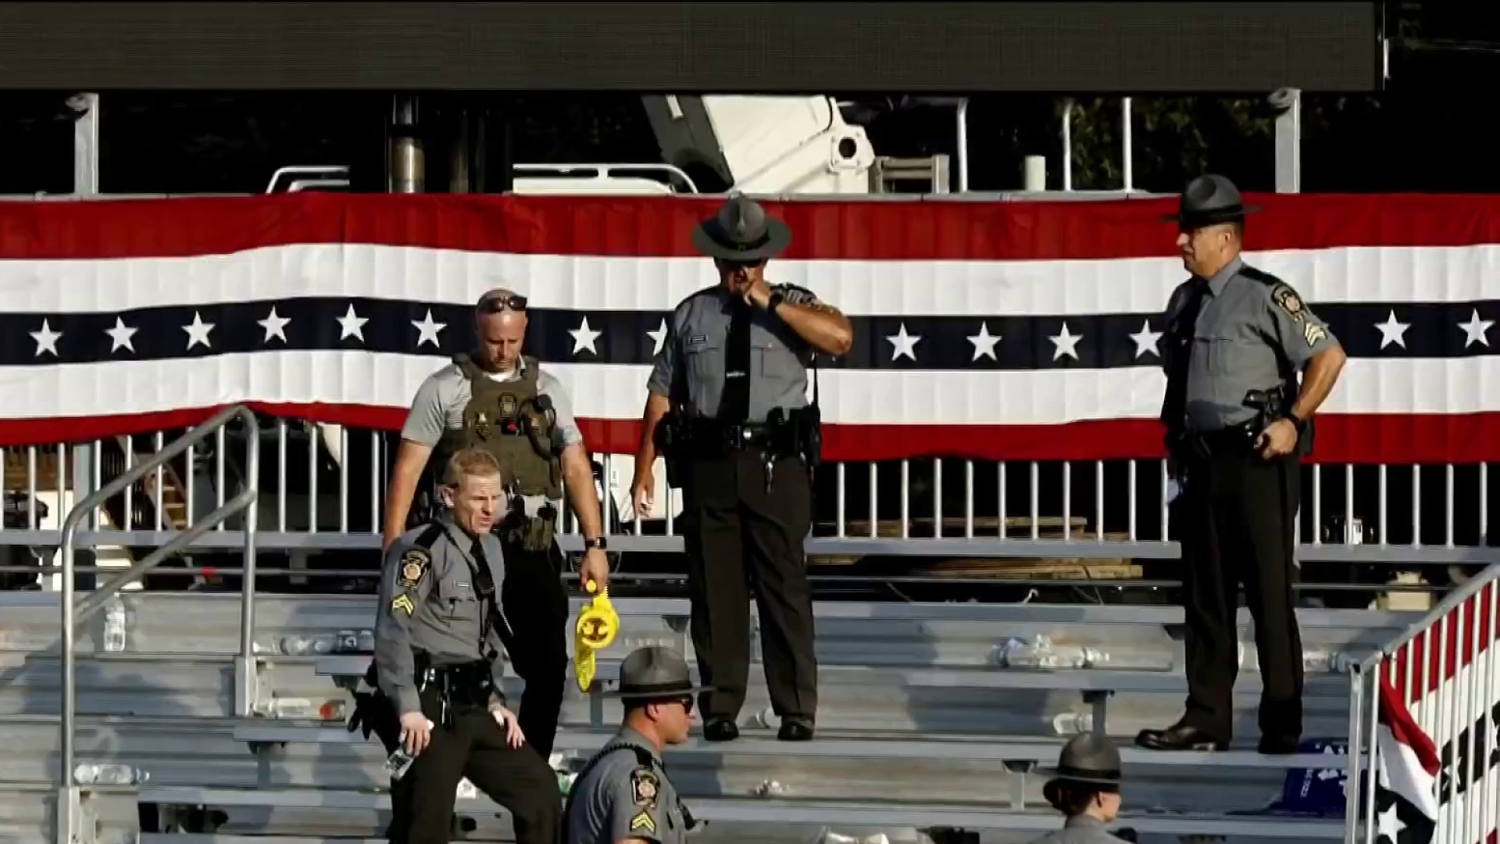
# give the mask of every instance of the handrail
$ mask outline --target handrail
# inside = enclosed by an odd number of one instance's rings
[[[75,504],[65,517],[61,530],[62,580],[61,612],[62,630],[61,764],[57,832],[59,844],[72,844],[77,804],[77,784],[74,766],[74,728],[76,701],[75,654],[76,625],[92,616],[121,589],[229,517],[240,512],[245,512],[239,665],[236,674],[236,710],[239,715],[248,715],[253,701],[253,610],[256,566],[255,547],[259,469],[259,425],[253,413],[241,404],[221,410],[149,458]],[[247,449],[245,490],[117,577],[96,588],[91,596],[75,607],[75,537],[80,523],[111,497],[236,419],[243,421],[247,432]]]
[[[530,163],[513,164],[513,173],[564,173],[580,171],[594,171],[599,179],[607,179],[612,173],[619,171],[660,172],[680,179],[692,194],[699,193],[696,184],[690,176],[678,166],[665,163],[565,163],[552,164]]]
[[[1490,565],[1472,577],[1459,588],[1452,590],[1441,601],[1419,620],[1410,625],[1400,636],[1382,645],[1363,660],[1359,666],[1362,671],[1372,671],[1381,659],[1394,653],[1424,631],[1428,630],[1461,603],[1471,597],[1492,580],[1500,576],[1500,563]]]

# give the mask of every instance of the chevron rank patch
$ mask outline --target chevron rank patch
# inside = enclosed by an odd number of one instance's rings
[[[427,551],[419,548],[414,548],[404,553],[400,565],[400,586],[407,588],[416,587],[430,567],[431,559]]]
[[[1304,337],[1308,346],[1313,347],[1327,336],[1325,329],[1321,326],[1309,321],[1304,325]]]
[[[653,834],[658,830],[655,822],[648,811],[642,810],[632,817],[629,830],[633,832],[638,830]]]
[[[390,605],[393,612],[398,611],[403,611],[406,615],[411,616],[414,611],[414,605],[409,595],[403,593],[394,599]]]

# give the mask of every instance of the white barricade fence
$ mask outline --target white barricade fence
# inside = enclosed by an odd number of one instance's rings
[[[1500,725],[1500,676],[1496,659],[1497,633],[1500,629],[1500,566],[1492,566],[1452,593],[1406,633],[1352,669],[1350,781],[1363,787],[1349,790],[1348,815],[1348,840],[1371,844],[1412,840],[1440,844],[1490,844],[1500,827],[1500,754],[1496,732]]]
[[[807,548],[814,555],[1032,558],[1053,555],[1084,560],[1174,560],[1178,555],[1168,506],[1176,491],[1163,460],[1012,462],[935,458],[861,463],[828,463],[818,467],[815,523]],[[1393,595],[1463,578],[1484,565],[1500,562],[1500,547],[1489,532],[1492,475],[1488,465],[1309,465],[1305,466],[1298,532],[1303,579],[1328,590],[1353,592],[1392,582],[1395,568],[1416,573],[1387,591]],[[266,455],[260,476],[260,548],[297,555],[377,549],[397,433],[265,417],[262,436]],[[56,551],[59,510],[154,453],[179,432],[160,432],[88,442],[0,449],[0,500],[6,501],[6,517],[0,525],[0,548],[31,547],[46,560]],[[234,495],[245,480],[221,429],[207,448],[196,448],[127,489],[95,514],[79,545],[96,548],[106,566],[122,547],[158,545]],[[614,552],[680,552],[681,491],[668,489],[662,462],[657,462],[655,507],[648,518],[636,518],[629,499],[634,460],[630,455],[596,454],[604,514]],[[238,547],[232,519],[193,544],[205,549]],[[576,519],[566,506],[558,514],[564,550],[581,549]],[[1350,566],[1364,570],[1362,582],[1348,582]]]

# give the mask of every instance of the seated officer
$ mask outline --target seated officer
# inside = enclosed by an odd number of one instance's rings
[[[496,585],[505,577],[501,548],[491,530],[504,505],[500,467],[492,455],[480,449],[462,449],[448,459],[439,496],[444,509],[434,521],[401,535],[385,555],[375,626],[376,685],[400,723],[396,739],[416,759],[392,786],[391,842],[448,842],[457,785],[463,776],[512,813],[517,843],[555,844],[559,823],[556,777],[541,756],[528,746],[514,714],[506,708],[500,685],[504,670],[503,631],[508,624],[496,601]]]
[[[1108,738],[1098,733],[1089,732],[1075,736],[1062,749],[1054,777],[1043,786],[1043,793],[1048,802],[1067,817],[1064,828],[1035,840],[1032,844],[1124,844],[1124,840],[1106,831],[1105,826],[1116,818],[1121,805],[1119,787],[1122,779],[1121,762],[1118,750]]]
[[[625,715],[619,732],[594,756],[576,779],[569,796],[565,819],[567,844],[636,844],[643,841],[670,844],[683,841],[693,822],[666,773],[660,757],[663,746],[685,742],[691,725],[694,694],[706,690],[693,686],[685,660],[673,650],[663,647],[647,647],[634,650],[622,664],[619,691],[612,693],[625,701]]]

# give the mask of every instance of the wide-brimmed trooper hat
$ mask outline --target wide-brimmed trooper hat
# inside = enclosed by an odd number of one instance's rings
[[[675,697],[708,691],[711,687],[694,685],[685,659],[673,649],[660,646],[641,647],[630,653],[621,664],[619,687],[604,694],[608,697],[616,697],[628,700],[644,700]]]
[[[1065,744],[1060,754],[1058,765],[1054,768],[1044,768],[1039,772],[1053,777],[1044,784],[1043,793],[1049,803],[1056,803],[1056,789],[1062,785],[1073,784],[1099,786],[1111,789],[1116,788],[1123,782],[1122,766],[1119,752],[1112,741],[1102,734],[1087,732],[1078,735]]]
[[[699,251],[711,257],[733,261],[752,261],[768,259],[781,252],[791,241],[791,231],[785,223],[768,215],[761,205],[741,194],[730,197],[718,210],[715,216],[702,221],[692,234],[692,242]]]
[[[1207,174],[1192,180],[1180,195],[1178,213],[1163,216],[1163,221],[1178,222],[1182,229],[1191,229],[1223,222],[1242,221],[1246,215],[1260,210],[1259,206],[1245,206],[1239,189],[1228,178],[1215,174]]]

